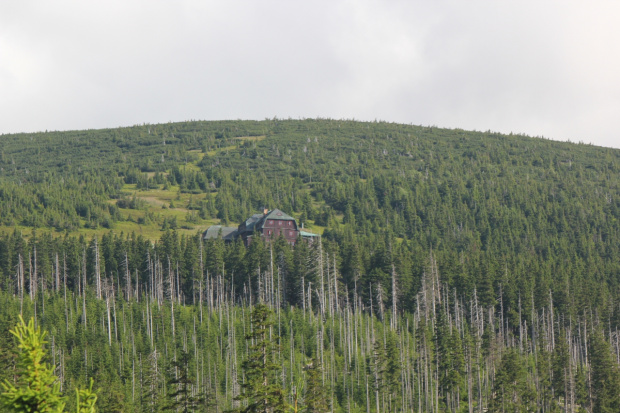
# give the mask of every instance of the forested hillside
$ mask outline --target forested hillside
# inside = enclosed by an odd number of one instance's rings
[[[253,375],[245,368],[257,341],[249,315],[259,301],[274,311],[268,336],[274,347],[271,381],[281,386],[288,404],[313,411],[545,411],[620,412],[620,150],[519,136],[374,122],[274,119],[262,121],[190,122],[114,129],[0,136],[0,364],[0,378],[14,379],[13,339],[6,333],[20,315],[33,316],[50,332],[51,352],[64,390],[85,386],[94,377],[101,411],[177,411],[197,405],[196,411],[223,411],[252,403],[244,396]],[[234,225],[264,208],[279,208],[322,236],[321,242],[290,247],[286,242],[240,244],[201,240],[201,232],[214,223]],[[328,406],[316,405],[317,394],[327,394]]]

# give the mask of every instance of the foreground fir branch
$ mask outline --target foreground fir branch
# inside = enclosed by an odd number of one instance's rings
[[[40,327],[35,327],[32,317],[27,325],[20,315],[20,321],[11,333],[17,338],[19,351],[18,378],[17,385],[10,383],[7,379],[2,385],[5,391],[0,395],[0,405],[11,412],[59,413],[64,411],[66,402],[60,390],[60,384],[50,365],[44,361],[47,355],[44,345],[48,342],[45,339],[47,333],[41,331]],[[91,386],[87,389],[76,391],[77,413],[94,413],[97,397],[92,391],[92,381]]]

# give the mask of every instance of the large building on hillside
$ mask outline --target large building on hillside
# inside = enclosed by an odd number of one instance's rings
[[[287,214],[278,209],[270,210],[265,209],[262,214],[255,214],[247,219],[237,227],[226,227],[219,225],[209,227],[205,232],[203,236],[204,239],[213,239],[222,238],[224,241],[231,242],[240,237],[246,246],[249,246],[253,238],[259,237],[267,241],[278,238],[281,235],[290,245],[294,245],[299,238],[306,239],[311,241],[319,235],[304,231],[303,228],[299,228],[295,219]]]

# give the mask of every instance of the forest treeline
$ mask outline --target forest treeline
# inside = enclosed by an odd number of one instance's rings
[[[330,405],[307,411],[540,411],[619,411],[619,405],[620,154],[618,150],[511,135],[374,122],[275,119],[262,121],[192,122],[105,130],[3,135],[0,162],[0,270],[2,332],[15,324],[19,313],[33,317],[50,332],[53,360],[64,389],[84,386],[94,377],[102,411],[158,411],[190,395],[204,411],[218,411],[243,406],[244,361],[252,354],[247,337],[252,309],[261,301],[275,312],[270,334],[277,348],[273,358],[287,403],[306,408],[306,391],[316,364]],[[127,196],[127,184],[142,191],[172,190],[197,196],[186,205],[193,227],[216,222],[234,225],[263,208],[279,208],[322,233],[321,243],[288,246],[284,241],[226,244],[170,231],[170,220],[145,213],[143,223],[163,228],[158,239],[117,231],[134,210],[146,210],[142,199]],[[1,376],[11,378],[11,337],[3,335]],[[84,229],[100,229],[96,235],[85,235]]]
[[[5,279],[1,295],[0,377],[14,381],[16,355],[11,350],[13,339],[7,332],[20,315],[34,318],[50,332],[51,359],[61,383],[61,390],[69,392],[94,378],[100,411],[182,411],[184,405],[195,411],[222,411],[246,406],[244,384],[248,379],[244,367],[256,344],[250,315],[260,302],[274,314],[262,335],[272,349],[270,380],[278,386],[286,404],[303,408],[313,399],[308,387],[314,374],[313,390],[329,403],[311,411],[549,411],[615,411],[620,405],[619,337],[613,309],[603,315],[598,308],[561,312],[552,291],[528,296],[518,294],[512,302],[507,276],[495,291],[474,288],[469,298],[447,283],[435,252],[429,251],[419,259],[419,284],[408,292],[402,259],[416,254],[396,246],[378,253],[389,267],[346,282],[337,242],[298,244],[293,250],[282,238],[271,245],[256,241],[247,250],[241,244],[226,246],[220,241],[202,242],[199,236],[184,239],[168,231],[156,245],[144,239],[110,235],[99,239],[34,237],[27,241],[18,234],[4,237],[2,245],[14,244],[17,273]],[[360,262],[359,274],[366,274]]]

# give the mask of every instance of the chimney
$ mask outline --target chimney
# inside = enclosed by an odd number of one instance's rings
[[[269,212],[267,208],[264,208],[263,214],[266,215],[267,215],[268,211]]]

